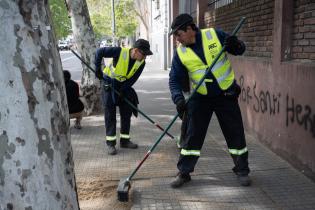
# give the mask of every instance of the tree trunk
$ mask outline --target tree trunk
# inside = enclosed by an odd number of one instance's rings
[[[86,1],[84,0],[66,0],[67,9],[71,18],[72,26],[73,33],[78,52],[86,63],[88,63],[92,68],[94,65],[96,46],[94,32],[92,26]],[[82,71],[81,88],[82,94],[86,101],[86,105],[85,109],[87,114],[89,115],[93,112],[98,112],[101,110],[100,91],[100,85],[99,81],[95,77],[94,73],[87,67],[82,63],[83,73]]]
[[[0,209],[79,209],[78,205],[69,130],[69,120],[64,83],[60,59],[51,25],[50,13],[47,0],[21,0],[17,1],[7,0],[1,0],[0,7],[0,46],[1,50],[0,61],[1,72],[0,77],[0,195]]]

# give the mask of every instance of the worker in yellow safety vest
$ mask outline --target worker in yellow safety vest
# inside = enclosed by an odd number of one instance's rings
[[[120,148],[126,148],[135,149],[139,146],[130,140],[130,126],[132,113],[136,111],[124,100],[124,96],[136,106],[138,103],[138,98],[136,93],[132,86],[138,79],[144,69],[146,56],[152,55],[149,42],[143,39],[138,39],[132,48],[118,47],[104,47],[97,50],[95,58],[95,74],[102,82],[102,97],[104,108],[106,135],[105,140],[108,150],[108,155],[113,155],[117,154],[116,146],[116,106],[119,107],[121,121],[120,132]],[[103,58],[112,58],[112,62],[106,65],[106,66],[102,72],[101,66]],[[120,93],[118,94],[114,91],[115,90]]]
[[[169,80],[169,87],[171,92],[172,98],[180,117],[185,119],[185,129],[182,134],[180,145],[181,150],[179,160],[177,165],[179,172],[175,179],[171,184],[171,187],[176,188],[180,187],[185,183],[191,180],[190,173],[194,171],[194,168],[200,155],[200,151],[202,147],[213,112],[215,113],[227,143],[228,150],[234,162],[234,166],[233,170],[242,186],[249,186],[251,181],[248,175],[250,171],[248,164],[248,152],[246,144],[242,119],[238,101],[238,97],[240,93],[240,88],[236,82],[233,69],[227,56],[227,52],[233,55],[242,55],[246,49],[244,43],[235,36],[231,36],[223,31],[212,28],[200,29],[196,27],[192,17],[188,14],[181,14],[173,20],[170,33],[176,40],[179,44],[173,56]],[[192,98],[186,103],[183,92],[188,87],[195,88],[205,73],[207,69],[222,49],[224,44],[227,50],[222,54]]]

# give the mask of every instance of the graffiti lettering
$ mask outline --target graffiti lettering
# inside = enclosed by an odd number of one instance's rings
[[[302,126],[307,132],[309,130],[312,134],[313,138],[315,138],[315,114],[312,113],[312,110],[310,106],[306,105],[305,105],[303,110],[303,106],[299,104],[295,104],[295,102],[293,98],[290,99],[288,95],[287,94],[286,101],[286,126],[288,127],[291,122],[292,125],[296,121],[298,125]]]
[[[244,82],[244,78],[243,76],[240,77],[241,95],[240,99],[248,104],[250,104],[250,102],[253,98],[254,97],[253,108],[255,112],[267,113],[269,110],[269,114],[272,115],[278,114],[280,111],[280,99],[281,95],[280,93],[276,94],[272,94],[268,91],[269,90],[265,91],[262,90],[258,92],[256,89],[256,82],[255,80],[252,92],[253,96],[252,98],[251,92],[251,88],[249,86],[245,87]]]
[[[242,75],[240,78],[241,95],[241,100],[247,103],[248,105],[249,103],[249,102],[252,98],[252,96],[250,94],[250,88],[248,85],[245,91],[244,82],[244,78]]]
[[[248,105],[252,105],[254,112],[259,113],[273,115],[278,115],[280,112],[280,103],[281,95],[280,93],[274,94],[267,90],[258,90],[257,87],[256,81],[254,81],[254,85],[252,87],[246,86],[244,77],[242,74],[239,79],[239,83],[241,88],[240,101],[244,102]],[[299,104],[295,102],[294,98],[290,98],[287,93],[286,100],[286,107],[282,106],[282,107],[286,113],[286,128],[291,124],[295,123],[302,127],[306,131],[311,133],[313,138],[315,138],[315,114],[312,110],[310,105],[305,105]]]
[[[257,95],[256,94],[256,81],[254,84],[253,93],[254,91],[254,96],[256,100],[256,104],[254,104],[253,108],[255,112],[259,112],[260,107],[259,104],[259,99]]]

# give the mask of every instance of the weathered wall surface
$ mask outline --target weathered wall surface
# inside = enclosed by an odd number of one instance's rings
[[[259,137],[259,139],[266,143],[277,153],[288,160],[295,165],[305,170],[315,171],[315,99],[314,95],[315,85],[315,75],[314,66],[310,65],[303,65],[296,63],[283,63],[274,67],[270,61],[260,59],[236,58],[231,58],[236,74],[236,78],[242,89],[239,100],[245,125],[246,128],[255,132]]]

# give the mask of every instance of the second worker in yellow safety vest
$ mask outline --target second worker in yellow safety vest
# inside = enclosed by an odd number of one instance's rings
[[[246,186],[250,185],[248,161],[248,153],[245,140],[243,124],[240,109],[238,103],[238,96],[240,93],[240,88],[236,83],[234,73],[226,53],[224,52],[211,70],[211,71],[197,91],[186,105],[183,91],[188,89],[190,83],[193,90],[205,74],[206,70],[212,63],[221,50],[225,43],[227,53],[235,55],[241,55],[245,50],[245,46],[243,42],[238,40],[236,36],[230,36],[221,30],[212,28],[202,29],[197,28],[191,16],[187,14],[181,14],[174,19],[171,26],[171,33],[179,44],[173,58],[169,81],[169,85],[172,97],[180,117],[184,119],[184,128],[180,145],[181,149],[180,156],[177,166],[179,173],[171,185],[174,189],[180,187],[185,183],[191,180],[190,174],[194,169],[200,155],[200,151],[202,147],[213,112],[215,113],[227,143],[228,149],[234,163],[233,171],[236,174],[241,185]]]
[[[138,102],[137,95],[132,86],[137,80],[141,74],[145,65],[145,59],[147,55],[152,55],[148,41],[143,39],[138,39],[135,43],[133,48],[111,47],[105,47],[97,50],[95,58],[96,75],[102,82],[103,91],[102,92],[102,97],[104,108],[106,135],[105,140],[108,147],[108,154],[113,155],[117,154],[116,146],[116,106],[119,106],[121,124],[120,131],[120,148],[126,148],[135,149],[139,146],[131,141],[130,140],[130,125],[132,113],[134,111],[130,105],[124,100],[124,96],[136,105]],[[103,71],[101,69],[102,58],[113,58],[112,63],[106,65]],[[118,91],[119,95],[115,93],[114,89]]]

